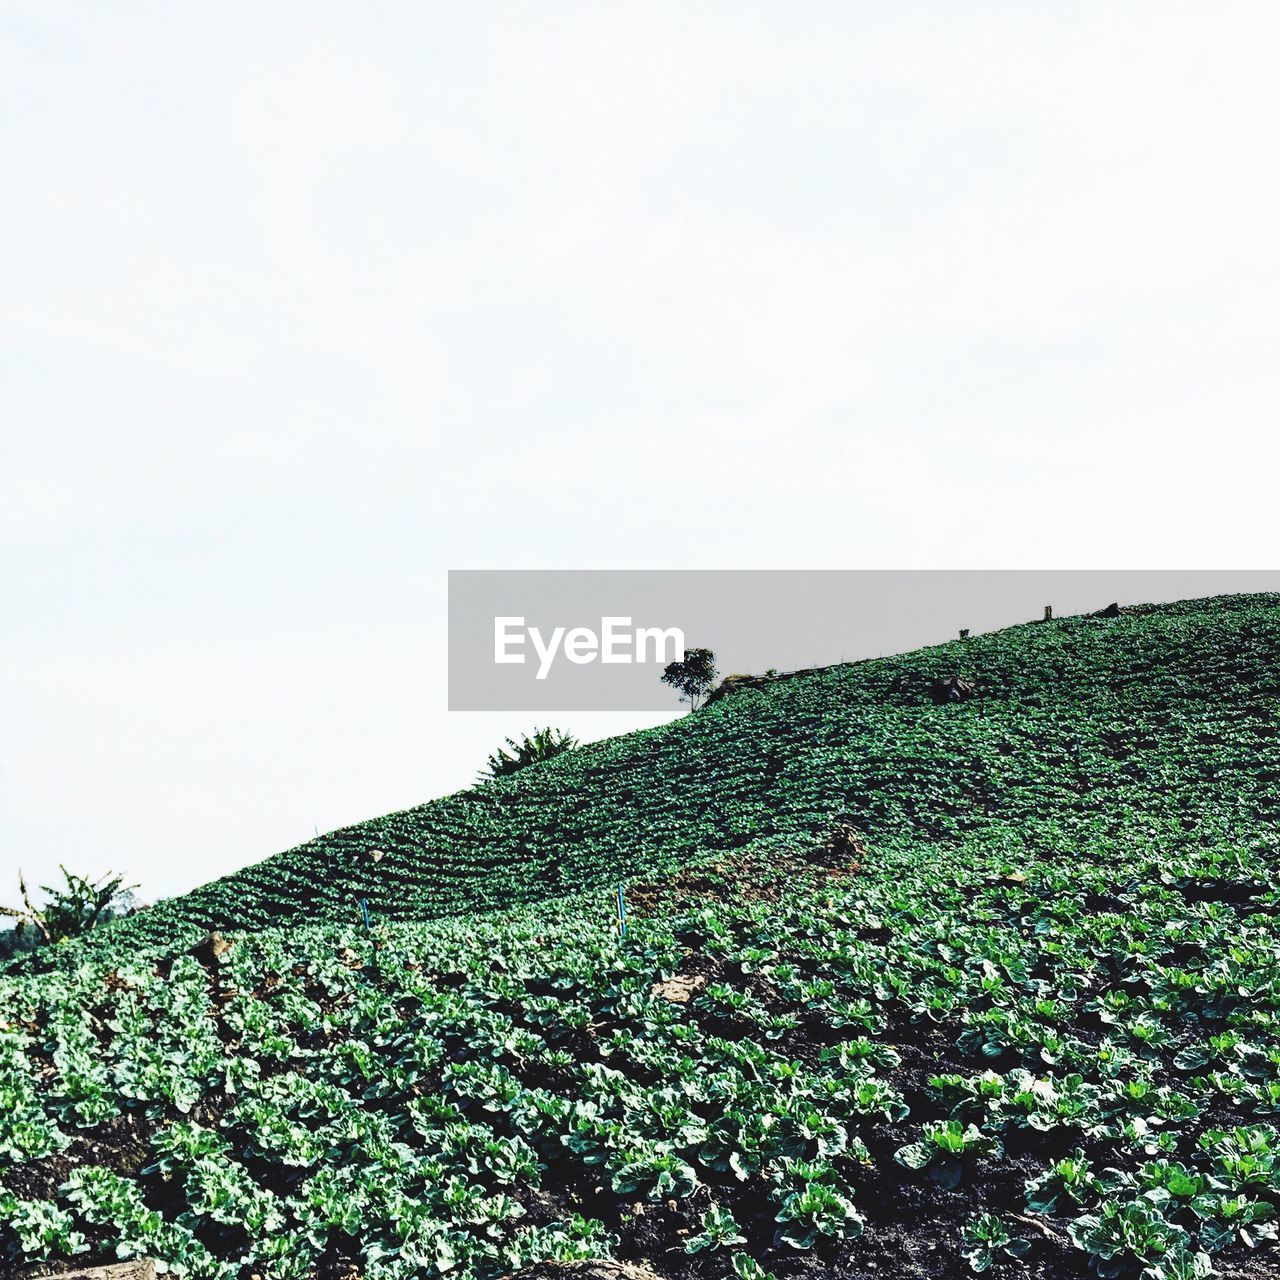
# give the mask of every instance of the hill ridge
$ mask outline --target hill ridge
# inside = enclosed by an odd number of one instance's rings
[[[648,877],[736,849],[817,842],[835,815],[851,810],[867,836],[881,842],[962,837],[993,822],[1006,833],[1022,804],[998,759],[1011,751],[990,736],[997,706],[1008,709],[1021,747],[1078,761],[1094,787],[1119,785],[1124,772],[1098,735],[1102,720],[1113,719],[1113,756],[1132,717],[1160,719],[1160,698],[1178,715],[1204,718],[1195,685],[1237,667],[1237,694],[1264,695],[1259,682],[1280,656],[1280,595],[1211,598],[1128,608],[1114,619],[1086,615],[1027,623],[894,656],[833,665],[758,690],[744,690],[666,725],[598,742],[504,779],[328,832],[109,927],[142,939],[190,939],[206,929],[249,928],[314,919],[354,919],[362,896],[380,918],[418,919],[519,906],[591,890],[631,876]],[[927,704],[926,681],[953,672],[973,680],[978,694],[971,702],[939,709]],[[1063,724],[1080,723],[1082,739],[1073,746]],[[903,790],[918,773],[916,795]]]
[[[1258,1280],[1275,1275],[1280,1239],[1280,843],[1280,600],[1266,597],[1028,626],[738,694],[700,714],[538,766],[513,779],[358,827],[299,858],[291,853],[38,957],[0,985],[0,1280],[144,1254],[195,1280],[589,1280],[959,1280],[982,1269],[1009,1280],[1076,1280],[1086,1273],[1136,1280]],[[927,682],[964,661],[975,697],[935,706]],[[637,872],[627,931],[614,928],[606,882]],[[370,928],[346,896],[357,883],[374,894]],[[195,933],[230,919],[218,946],[189,946]],[[576,878],[576,895],[542,896]]]

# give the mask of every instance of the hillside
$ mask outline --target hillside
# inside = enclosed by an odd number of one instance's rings
[[[1252,826],[1280,815],[1274,722],[1280,648],[1280,597],[1235,597],[1132,610],[1115,619],[1083,617],[1033,623],[901,656],[834,667],[757,691],[744,691],[667,726],[595,744],[507,779],[331,833],[151,910],[124,928],[141,941],[193,938],[208,928],[251,929],[304,920],[355,920],[363,896],[379,919],[426,919],[531,903],[745,849],[805,848],[844,814],[876,846],[952,839],[983,831],[992,842],[1027,840],[1068,851],[1082,835],[1180,829],[1189,821]],[[935,708],[926,694],[931,679],[952,672],[971,680],[978,693],[971,701]]]
[[[1280,808],[1280,597],[1204,601],[1045,623],[741,691],[669,726],[594,746],[492,785],[330,835],[49,954],[0,981],[0,1277],[49,1273],[116,1257],[153,1256],[175,1274],[241,1280],[498,1280],[952,1280],[986,1271],[1001,1279],[1280,1277]],[[930,680],[954,672],[973,684],[971,700],[933,706]],[[607,885],[626,876],[632,909],[625,938],[611,927]],[[370,897],[374,927],[357,922],[354,896]],[[193,946],[213,925],[227,940]]]

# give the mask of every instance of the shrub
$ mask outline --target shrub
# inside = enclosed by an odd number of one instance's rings
[[[480,774],[481,782],[509,776],[533,764],[552,759],[576,748],[579,744],[573,735],[556,729],[535,727],[533,735],[523,734],[519,742],[508,737],[505,741],[505,749],[501,748],[488,758],[487,771]]]

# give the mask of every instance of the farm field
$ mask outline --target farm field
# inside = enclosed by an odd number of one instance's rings
[[[132,1256],[156,1257],[172,1274],[280,1280],[419,1277],[654,1280],[862,1277],[1280,1277],[1280,929],[1276,909],[1280,790],[1280,599],[1216,599],[1035,624],[739,692],[671,725],[592,746],[465,793],[332,834],[18,965],[0,979],[0,1275],[31,1275]],[[935,706],[929,685],[949,673],[971,682],[972,699]],[[611,892],[624,879],[632,906],[625,938],[612,926]]]
[[[759,691],[744,691],[666,726],[594,744],[502,781],[327,834],[155,908],[124,927],[139,941],[197,940],[206,929],[259,929],[278,923],[352,920],[355,900],[365,895],[380,919],[423,919],[525,905],[750,849],[783,849],[817,842],[845,814],[877,848],[954,840],[982,830],[991,840],[1073,849],[1083,837],[1159,827],[1177,838],[1190,822],[1247,831],[1280,819],[1280,746],[1276,741],[1280,598],[1256,596],[1185,602],[1110,618],[1071,618],[1025,625],[896,657],[830,668]],[[978,697],[939,709],[926,696],[930,680],[951,672],[974,682]]]

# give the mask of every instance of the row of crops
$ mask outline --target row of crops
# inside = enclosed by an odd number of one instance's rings
[[[1070,842],[1156,822],[1210,821],[1224,828],[1274,821],[1280,814],[1280,749],[1275,730],[1276,665],[1280,649],[1280,598],[1256,596],[1193,602],[1117,618],[1076,618],[1028,625],[907,655],[839,667],[732,697],[667,726],[586,747],[498,782],[326,835],[159,907],[127,926],[138,939],[169,940],[209,928],[257,929],[291,921],[350,920],[362,896],[382,919],[436,918],[532,903],[631,876],[649,876],[742,848],[790,847],[817,838],[846,810],[874,843],[900,845],[985,831],[993,841],[1021,840],[1029,830]],[[979,694],[970,702],[935,708],[926,696],[930,679],[954,671],[973,681]]]
[[[790,884],[780,902],[685,906],[634,921],[625,940],[570,906],[463,924],[310,927],[242,936],[216,961],[121,944],[0,985],[0,1252],[14,1275],[24,1266],[149,1255],[176,1275],[286,1279],[359,1273],[373,1280],[506,1276],[538,1262],[643,1256],[663,1275],[717,1277],[1012,1274],[1188,1280],[1270,1259],[1280,1225],[1280,936],[1272,842],[1208,843],[1185,835],[1176,849],[1098,844],[1075,859],[966,844],[876,856],[840,877]]]
[[[644,1280],[761,1280],[999,1277],[1257,1280],[1280,1270],[1280,925],[1276,922],[1280,786],[1280,599],[1255,597],[1040,624],[742,692],[667,727],[591,746],[503,781],[327,836],[64,947],[45,949],[0,977],[0,1278],[145,1255],[173,1274],[271,1280],[548,1277],[590,1259],[622,1259]],[[611,929],[610,888],[623,877],[643,879],[625,939]],[[972,700],[936,708],[927,696],[930,679],[953,671],[975,685]],[[229,934],[228,951],[191,947],[212,927]]]

